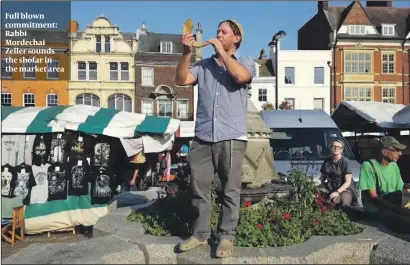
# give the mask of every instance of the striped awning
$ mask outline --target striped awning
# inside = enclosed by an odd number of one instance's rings
[[[71,106],[33,107],[13,107],[1,106],[2,133],[25,134],[63,132],[66,130],[71,130],[91,134],[97,134],[120,138],[131,138],[140,137],[144,135],[150,135],[162,138],[163,137],[167,138],[175,133],[179,127],[180,121],[176,119],[161,117],[148,116],[144,114],[133,113],[85,105],[75,105]]]

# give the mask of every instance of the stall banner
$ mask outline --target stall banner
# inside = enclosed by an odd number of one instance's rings
[[[91,134],[98,134],[120,138],[132,138],[144,136],[163,137],[168,138],[176,132],[180,124],[179,120],[170,118],[150,116],[144,114],[134,113],[85,105],[74,105],[72,106],[32,107],[19,107],[1,106],[2,111],[1,115],[2,123],[2,133],[25,134],[63,132],[66,130],[71,130]]]

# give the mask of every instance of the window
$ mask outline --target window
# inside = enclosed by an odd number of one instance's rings
[[[47,79],[59,80],[57,79],[59,79],[59,71],[58,73],[59,62],[56,60],[52,60],[51,62],[47,63]]]
[[[178,100],[177,103],[177,117],[180,118],[188,118],[188,100]]]
[[[147,86],[154,86],[154,68],[152,68],[142,67],[141,82],[142,85]]]
[[[324,67],[315,67],[314,70],[314,84],[324,84]]]
[[[118,80],[118,63],[116,62],[110,62],[110,80]]]
[[[86,71],[86,63],[84,62],[78,62],[78,80],[86,80],[86,75],[87,77],[86,73],[87,69]]]
[[[24,105],[26,107],[34,107],[35,105],[35,95],[31,93],[26,93],[23,95]]]
[[[12,104],[12,97],[11,93],[2,93],[1,96],[1,105],[4,106],[11,106]]]
[[[96,35],[96,52],[101,52],[101,35]]]
[[[110,36],[105,36],[105,45],[104,49],[105,47],[105,52],[110,52]]]
[[[172,117],[172,100],[158,100],[158,116],[167,117]]]
[[[395,72],[395,54],[393,53],[383,53],[382,56],[382,70],[383,74],[394,74]]]
[[[173,49],[172,50],[173,46],[173,43],[171,42],[161,42],[160,51],[162,53],[172,53]]]
[[[5,59],[2,59],[1,62],[1,78],[12,78],[12,73],[10,69],[7,69],[7,67],[11,67],[13,65],[9,62],[8,61],[7,63]]]
[[[100,105],[100,101],[99,97],[93,94],[87,93],[83,93],[85,94],[81,94],[76,97],[76,104],[79,105],[87,105],[99,107]]]
[[[345,57],[345,63],[344,61],[345,67],[345,72],[348,73],[371,73],[372,71],[372,62],[371,53],[369,52],[346,52]]]
[[[396,102],[396,89],[394,88],[383,88],[383,94],[382,99],[384,103],[390,103],[395,104]]]
[[[295,68],[293,67],[285,67],[285,84],[295,84]]]
[[[58,104],[58,95],[56,94],[47,94],[47,106],[57,106]]]
[[[121,80],[129,80],[129,66],[128,62],[123,62],[119,63],[121,64]]]
[[[303,131],[299,128],[273,128],[270,138],[270,143],[274,156],[274,161],[308,161],[323,160],[330,156],[330,151],[329,147],[332,140],[336,139],[341,140],[347,147],[347,143],[338,128],[303,128]],[[342,155],[351,160],[355,160],[350,148],[345,148]],[[285,149],[288,152],[284,152]]]
[[[259,90],[258,101],[261,102],[266,102],[267,100],[267,89],[265,88],[260,88]]]
[[[324,109],[324,98],[314,98],[314,110],[319,110],[323,111]]]
[[[295,99],[293,98],[286,98],[283,100],[287,101],[291,109],[294,109],[295,103]]]
[[[36,64],[33,62],[31,63],[24,63],[24,79],[35,79],[35,68]]]
[[[345,87],[344,100],[349,101],[371,101],[372,98],[371,88],[365,88],[361,87],[357,88],[353,87],[347,87],[346,89]]]
[[[353,35],[364,35],[366,34],[366,30],[365,25],[350,25],[349,28],[349,33]]]
[[[142,102],[141,113],[144,114],[152,116],[154,114],[153,111],[153,100],[149,99],[143,99]]]
[[[395,29],[394,25],[382,25],[382,35],[389,36],[394,36],[395,34]]]
[[[123,94],[113,94],[115,95],[111,95],[108,99],[108,108],[124,111],[132,112],[132,101],[130,96]]]
[[[97,63],[95,62],[89,62],[88,65],[88,72],[89,80],[97,80],[98,78],[97,67]]]

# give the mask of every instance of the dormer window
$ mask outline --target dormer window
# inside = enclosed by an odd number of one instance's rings
[[[353,35],[365,35],[366,33],[366,29],[365,25],[350,25],[349,28],[349,33]]]
[[[161,42],[160,48],[160,52],[163,53],[172,53],[173,51],[173,43],[168,41],[164,42]]]
[[[387,36],[394,36],[395,32],[395,25],[389,24],[383,24],[382,27],[382,35]]]

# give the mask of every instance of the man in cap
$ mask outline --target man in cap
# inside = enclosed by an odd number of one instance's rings
[[[242,26],[236,21],[226,20],[219,23],[216,38],[208,40],[215,50],[215,54],[196,63],[193,67],[189,67],[193,49],[194,37],[192,33],[183,34],[182,39],[184,50],[177,67],[175,80],[177,85],[198,85],[198,104],[196,116],[195,137],[192,143],[189,158],[189,163],[191,172],[192,202],[195,218],[193,226],[193,235],[178,246],[181,251],[186,251],[207,243],[211,233],[210,220],[212,210],[211,201],[212,182],[216,172],[221,180],[223,192],[222,205],[222,217],[218,233],[220,241],[216,251],[216,257],[228,257],[232,255],[235,232],[239,218],[240,198],[243,160],[247,144],[247,106],[248,94],[247,89],[255,73],[255,62],[251,57],[241,57],[237,51],[242,43],[244,34]]]
[[[369,216],[380,221],[390,228],[396,230],[400,230],[404,229],[410,232],[410,211],[401,208],[402,204],[402,192],[404,184],[400,174],[400,170],[396,163],[402,154],[401,151],[408,147],[398,142],[393,136],[385,136],[380,139],[378,149],[378,157],[364,162],[361,168],[360,177],[360,188],[362,195],[362,201],[365,210]]]

